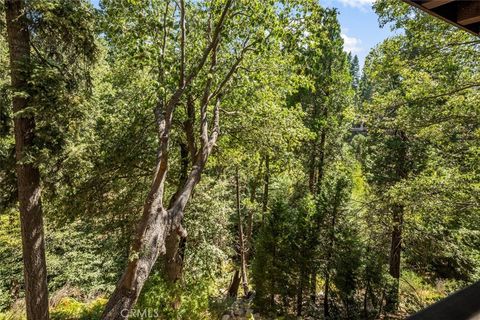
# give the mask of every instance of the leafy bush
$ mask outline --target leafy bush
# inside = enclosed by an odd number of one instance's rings
[[[51,320],[67,320],[71,319],[86,320],[93,320],[100,319],[102,312],[107,300],[103,298],[98,298],[88,303],[83,303],[76,300],[72,298],[67,297],[62,299],[59,303],[51,312]]]
[[[426,307],[443,298],[456,288],[458,284],[456,284],[454,280],[443,280],[436,283],[435,285],[427,282],[419,275],[411,271],[405,270],[402,274],[400,282],[400,294],[401,308],[408,313],[413,313]]]
[[[214,280],[204,279],[195,283],[169,285],[163,278],[160,273],[151,276],[146,285],[135,309],[131,314],[133,319],[141,319],[142,312],[168,319],[180,319],[197,320],[210,319],[214,318],[210,310],[210,296],[217,292]],[[175,303],[180,302],[175,308]]]
[[[23,282],[22,254],[19,222],[18,213],[11,211],[4,214],[0,214],[0,289],[0,311],[1,311],[11,306],[15,299],[19,298],[21,293],[20,287]]]

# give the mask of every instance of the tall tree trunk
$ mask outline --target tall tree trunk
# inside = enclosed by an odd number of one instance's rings
[[[246,249],[245,258],[247,266],[250,260],[253,250],[254,245],[253,242],[253,230],[254,218],[255,208],[251,208],[248,212],[247,222],[246,239]],[[263,157],[260,162],[257,175],[253,179],[251,183],[250,198],[250,202],[252,206],[256,201],[257,189],[260,183],[261,183],[263,166]]]
[[[270,172],[270,162],[269,164],[270,159],[268,153],[265,157],[265,167],[264,182],[264,186],[262,204],[262,224],[264,224],[265,220],[265,215],[268,209],[269,192]]]
[[[171,115],[162,120],[160,124],[162,141],[158,161],[150,191],[145,202],[142,216],[140,219],[127,266],[114,291],[110,297],[101,319],[106,320],[126,319],[135,304],[155,262],[160,254],[165,254],[166,237],[172,232],[176,232],[182,237],[186,237],[186,232],[181,225],[185,208],[195,187],[198,183],[212,149],[217,140],[219,132],[219,115],[220,101],[218,97],[214,112],[214,127],[211,135],[202,146],[195,163],[187,178],[182,190],[168,210],[163,208],[163,194],[164,184],[167,172],[168,146],[168,139],[171,120]]]
[[[159,254],[165,252],[165,238],[168,232],[167,229],[168,214],[158,202],[155,195],[158,191],[153,185],[150,194],[144,206],[144,212],[138,225],[135,239],[130,253],[128,265],[119,281],[106,306],[102,319],[116,320],[117,319],[127,319],[130,311],[136,302],[146,280]]]
[[[330,274],[332,261],[332,257],[335,249],[335,230],[337,218],[337,214],[340,206],[340,190],[337,185],[337,190],[336,195],[334,200],[335,202],[333,207],[331,220],[330,231],[330,237],[328,247],[328,251],[326,265],[325,276],[324,299],[324,318],[329,320],[330,314],[329,304],[330,284]]]
[[[389,262],[389,273],[392,278],[394,282],[387,297],[387,302],[386,309],[389,311],[394,311],[397,309],[398,305],[399,285],[401,256],[402,236],[403,214],[403,206],[395,205],[392,210],[393,212],[393,223],[391,237],[391,244]]]
[[[243,229],[243,224],[240,205],[240,197],[239,176],[238,169],[237,167],[235,179],[236,185],[236,207],[238,219],[239,244],[240,266],[241,275],[243,291],[245,296],[247,296],[249,291],[248,285],[248,281],[246,268],[245,249],[245,245]]]
[[[401,251],[402,235],[403,213],[403,206],[395,206],[393,209],[393,225],[391,237],[391,244],[389,264],[389,272],[392,277],[398,280],[400,276],[400,263]]]
[[[396,311],[398,307],[399,291],[399,287],[401,255],[403,221],[404,207],[399,204],[393,204],[392,209],[392,223],[391,242],[389,262],[389,273],[394,280],[386,298],[386,309],[389,311]],[[397,160],[395,164],[395,179],[400,181],[406,178],[408,174],[406,165],[407,163],[407,136],[403,131],[399,130],[394,133],[396,137],[401,142],[397,150]]]
[[[365,289],[363,299],[363,317],[364,319],[368,319],[368,293],[370,284],[368,279],[367,282],[365,286]]]
[[[315,195],[318,195],[321,190],[321,186],[324,174],[325,154],[326,132],[326,128],[323,128],[321,134],[320,138],[319,151],[319,158],[317,170],[317,180],[314,188],[311,188],[310,192],[315,192]],[[316,301],[316,286],[317,270],[314,265],[310,279],[310,293],[311,301],[315,303]],[[318,216],[316,223],[316,228],[320,233],[321,229],[321,220]],[[324,114],[325,118],[327,115],[326,110]]]
[[[34,163],[24,162],[25,153],[32,147],[35,136],[35,121],[33,115],[27,113],[15,115],[14,122],[17,182],[21,225],[23,259],[24,265],[25,294],[27,319],[32,320],[49,319],[47,278],[43,221],[43,215],[41,203],[41,190],[39,169]],[[11,83],[15,93],[13,97],[13,113],[17,114],[29,107],[29,102],[26,96],[30,74],[30,38],[23,0],[5,0],[6,18],[11,70]]]
[[[128,318],[128,313],[134,306],[155,262],[160,254],[165,254],[166,237],[172,232],[176,232],[182,237],[186,237],[186,232],[181,225],[184,210],[194,188],[199,181],[200,177],[217,136],[216,133],[202,152],[196,164],[190,173],[185,183],[182,191],[172,206],[168,211],[163,208],[162,204],[163,186],[160,182],[164,181],[166,170],[163,166],[164,162],[159,161],[151,189],[144,206],[144,211],[138,225],[136,237],[133,244],[128,264],[122,276],[108,302],[102,318],[103,320],[118,319],[120,314],[123,318]]]

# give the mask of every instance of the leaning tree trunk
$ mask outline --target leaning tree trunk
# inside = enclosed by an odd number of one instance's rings
[[[192,170],[181,194],[171,209],[167,210],[163,209],[161,202],[162,186],[157,184],[159,179],[158,171],[150,192],[144,207],[144,211],[137,230],[136,239],[133,245],[126,270],[124,272],[115,290],[111,296],[104,312],[102,319],[109,320],[128,318],[127,314],[134,306],[155,262],[160,254],[164,254],[166,250],[165,246],[167,237],[170,232],[181,232],[182,236],[186,237],[186,233],[180,225],[184,209],[193,189],[200,179],[207,157],[210,151],[207,152],[197,164],[197,166]]]
[[[17,163],[16,168],[21,226],[26,306],[27,320],[43,320],[49,318],[48,301],[47,274],[46,267],[43,216],[41,204],[41,196],[40,175],[38,167],[33,163],[24,160],[24,155],[33,145],[35,134],[35,123],[33,115],[27,112],[15,116],[14,123],[16,158]],[[7,40],[9,45],[11,72],[11,84],[15,93],[13,97],[13,111],[15,115],[30,107],[26,94],[28,90],[30,54],[30,40],[24,4],[22,0],[5,0],[7,31]]]
[[[135,240],[130,253],[128,265],[119,281],[106,306],[102,319],[109,320],[128,318],[128,313],[133,307],[137,300],[145,282],[159,254],[165,252],[165,238],[167,234],[168,213],[162,207],[156,197],[158,191],[155,185],[153,185],[147,200],[145,203],[143,214],[138,226]]]
[[[168,140],[171,118],[162,120],[168,122],[160,125],[163,140],[156,171],[149,194],[145,202],[142,216],[138,225],[136,237],[130,254],[128,264],[124,272],[108,302],[101,319],[106,320],[126,319],[133,308],[156,260],[160,254],[164,254],[166,250],[166,238],[172,232],[177,232],[182,237],[186,237],[186,232],[181,225],[184,210],[195,187],[198,183],[212,149],[217,140],[219,132],[219,108],[220,100],[218,97],[214,112],[214,128],[212,133],[203,144],[195,164],[190,172],[182,189],[169,209],[163,209],[163,189],[167,172]]]

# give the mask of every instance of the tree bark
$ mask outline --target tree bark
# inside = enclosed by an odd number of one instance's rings
[[[370,284],[368,279],[367,282],[365,286],[365,289],[363,297],[363,317],[364,319],[368,319],[368,293]]]
[[[166,280],[172,284],[181,279],[183,268],[184,255],[186,242],[186,237],[181,237],[179,232],[170,232],[166,239],[166,245],[165,262],[164,267]],[[172,197],[169,207],[170,209],[182,190],[183,186],[186,181],[188,174],[189,159],[188,156],[188,145],[181,143],[180,146],[180,153],[181,165],[178,188],[176,192]],[[180,305],[176,301],[175,305]]]
[[[334,233],[336,218],[336,213],[333,214],[332,220],[330,241],[328,250],[327,263],[325,274],[324,298],[324,317],[325,319],[329,319],[330,315],[329,303],[330,279],[331,259],[332,257],[335,244],[335,237]]]
[[[398,280],[400,276],[400,266],[402,235],[403,213],[403,206],[395,206],[393,209],[393,225],[391,237],[391,244],[389,264],[389,272],[392,277]]]
[[[177,190],[170,200],[169,208],[171,208],[178,197],[188,176],[189,164],[194,165],[197,154],[197,148],[194,134],[195,114],[195,102],[191,94],[187,94],[186,111],[187,117],[182,126],[185,133],[186,143],[180,143],[180,152],[181,166],[178,186]],[[185,250],[187,238],[181,236],[176,232],[174,232],[169,234],[166,240],[165,274],[168,282],[174,283],[181,279],[182,275]]]
[[[26,162],[24,158],[26,152],[32,147],[35,136],[35,121],[33,115],[27,113],[16,115],[29,107],[29,101],[27,97],[30,74],[30,38],[23,0],[5,0],[7,32],[7,39],[9,46],[11,73],[11,82],[14,93],[13,102],[15,141],[17,184],[21,226],[23,259],[24,265],[25,294],[27,319],[32,320],[49,319],[47,278],[43,221],[43,215],[41,203],[41,190],[39,169],[34,163]]]

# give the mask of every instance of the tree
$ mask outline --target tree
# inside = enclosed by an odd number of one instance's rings
[[[190,33],[187,43],[182,35],[188,36],[183,28],[188,17],[183,11],[191,6],[180,5],[179,27],[180,36],[176,42],[166,47],[173,55],[164,55],[162,50],[151,62],[159,72],[158,84],[162,87],[156,93],[157,104],[155,110],[159,148],[154,177],[144,207],[130,252],[128,264],[105,310],[104,319],[116,318],[121,310],[131,310],[158,256],[167,250],[167,260],[178,260],[173,258],[179,244],[178,237],[186,237],[186,232],[181,224],[186,206],[196,185],[197,185],[218,137],[221,106],[228,103],[231,84],[243,61],[247,59],[250,52],[259,51],[273,39],[277,31],[277,15],[273,2],[263,7],[267,10],[258,11],[260,3],[252,2],[247,5],[229,0],[211,6],[193,5],[191,10],[195,10],[200,20],[192,20],[191,24],[198,23],[206,27],[202,29],[195,29],[201,34]],[[183,103],[189,104],[189,97],[193,99],[194,110],[199,113],[198,134],[194,136],[187,136],[192,162],[184,182],[180,181],[168,204],[164,204],[164,199],[168,169],[169,146],[177,107]],[[166,59],[172,59],[178,64],[180,72],[174,82],[171,78],[162,79]],[[106,12],[112,12],[112,18],[123,13],[123,4],[105,3]],[[159,25],[164,35],[160,40],[162,46],[170,31],[166,26]],[[247,21],[234,14],[235,10],[245,13],[249,17]],[[188,63],[185,59],[186,49],[191,47],[195,50],[189,54]],[[137,4],[148,12],[151,8],[148,3]],[[209,130],[208,114],[211,110],[213,127]],[[166,241],[169,234],[175,235],[172,242]],[[116,29],[112,29],[111,37],[118,36]],[[167,1],[161,12],[166,12],[169,5]],[[201,51],[195,46],[203,44],[207,40]],[[220,60],[228,63],[219,64]],[[146,45],[152,47],[150,41]]]
[[[389,261],[389,273],[393,280],[393,285],[390,293],[387,297],[387,306],[390,311],[398,308],[399,294],[398,290],[401,273],[401,254],[408,256],[417,249],[407,246],[413,242],[411,229],[416,229],[414,219],[426,213],[418,203],[418,195],[410,194],[411,189],[405,186],[418,183],[429,175],[443,175],[442,171],[453,164],[445,163],[439,166],[438,158],[444,159],[448,151],[434,142],[437,139],[423,131],[429,131],[447,119],[456,122],[448,111],[443,114],[445,118],[436,116],[447,105],[456,105],[455,96],[468,96],[475,93],[470,85],[476,86],[476,76],[460,66],[470,64],[475,54],[466,34],[453,29],[401,4],[380,0],[375,6],[383,23],[391,22],[396,27],[404,28],[405,33],[386,40],[369,54],[364,72],[364,88],[368,88],[368,94],[364,95],[366,102],[363,107],[367,121],[369,150],[367,152],[366,172],[376,201],[381,201],[384,205],[382,211],[390,215],[391,235]],[[451,32],[452,38],[447,39],[438,35]],[[417,204],[409,201],[410,197],[415,197]],[[463,86],[464,81],[471,84]],[[431,170],[433,162],[436,169]],[[450,92],[447,96],[441,92]],[[421,86],[418,81],[423,78]]]
[[[340,35],[340,28],[337,18],[337,11],[329,9],[325,10],[315,6],[310,11],[306,11],[307,15],[304,22],[307,36],[300,40],[300,44],[295,44],[300,48],[296,50],[302,71],[308,75],[313,83],[312,87],[304,87],[292,100],[300,102],[307,115],[305,122],[307,127],[313,132],[314,136],[310,145],[306,146],[305,151],[308,156],[305,160],[309,175],[308,187],[313,196],[320,194],[324,177],[341,152],[346,128],[345,124],[349,123],[348,112],[352,105],[353,91],[352,79],[348,57],[343,50],[343,41]],[[315,302],[317,270],[313,267],[310,275],[304,275],[310,279],[303,282],[310,282],[309,291]],[[319,240],[314,233],[312,239],[313,246],[319,245]],[[317,219],[317,232],[321,230],[321,219]],[[329,297],[326,289],[324,306]],[[329,308],[325,308],[326,315]]]
[[[27,315],[29,319],[48,319],[48,311],[47,272],[45,258],[45,237],[43,229],[43,221],[41,173],[40,168],[45,162],[52,161],[54,157],[44,156],[50,151],[60,151],[64,135],[51,129],[69,125],[71,121],[65,120],[66,114],[59,112],[62,106],[70,102],[81,82],[80,78],[72,80],[83,72],[77,69],[70,74],[71,70],[78,66],[77,62],[81,59],[85,64],[93,53],[92,38],[83,27],[90,22],[88,18],[76,26],[77,36],[70,36],[69,31],[77,19],[85,18],[85,7],[78,6],[81,2],[76,3],[48,5],[41,1],[26,2],[22,1],[5,1],[5,8],[7,32],[7,40],[9,44],[11,79],[13,95],[12,100],[14,125],[17,186],[22,235]],[[74,5],[77,11],[69,22],[62,22],[54,17],[71,14]],[[69,67],[62,70],[66,58],[70,58]],[[76,45],[85,45],[80,49],[72,49],[74,41]],[[53,48],[54,42],[59,46]],[[69,86],[64,85],[70,80]],[[42,179],[46,183],[49,179]],[[7,202],[7,206],[13,205]]]
[[[11,81],[15,94],[12,100],[13,111],[16,115],[14,123],[16,159],[17,163],[16,167],[18,186],[18,198],[20,206],[20,215],[22,235],[22,243],[24,267],[25,293],[28,319],[49,319],[47,277],[43,223],[43,217],[41,201],[40,173],[37,165],[27,160],[27,152],[32,148],[35,137],[35,119],[28,111],[29,103],[28,94],[31,75],[30,58],[30,39],[27,20],[25,13],[25,4],[20,0],[6,0],[5,7],[9,48],[10,53]]]

